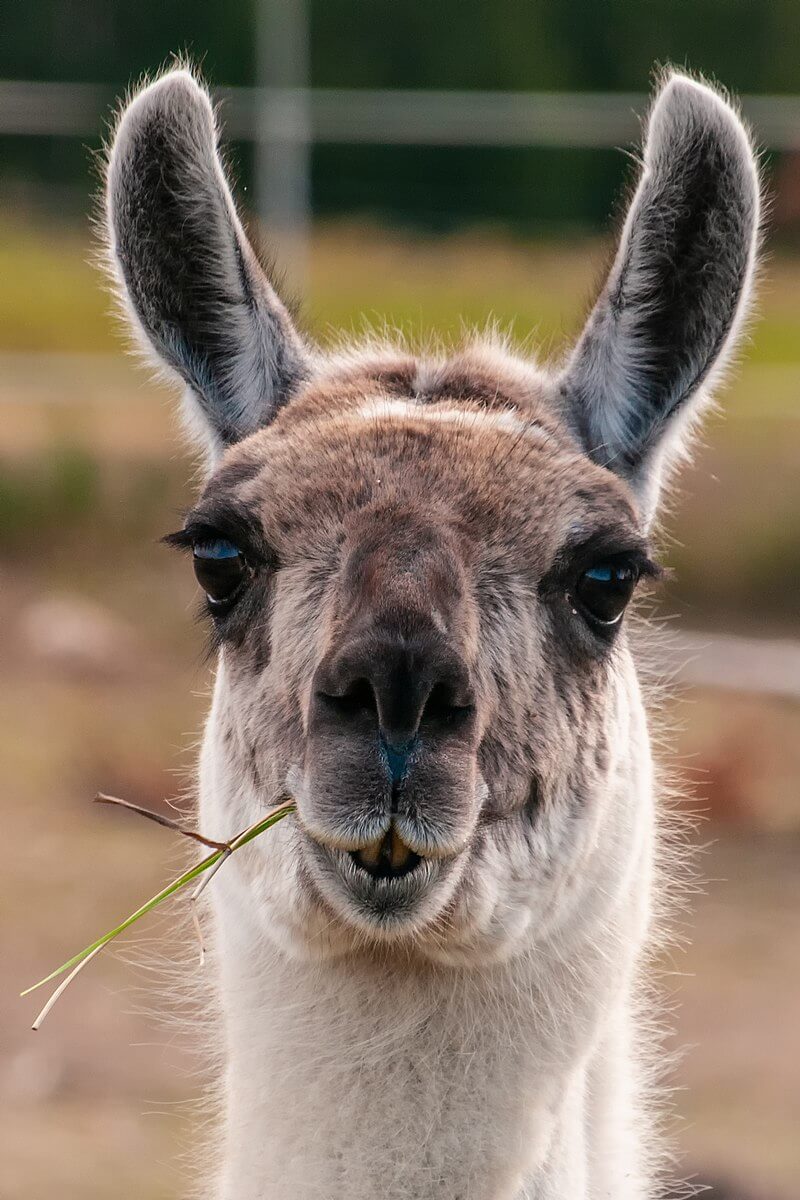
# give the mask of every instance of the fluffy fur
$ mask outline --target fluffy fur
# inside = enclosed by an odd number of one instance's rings
[[[239,221],[218,154],[216,121],[209,98],[187,69],[178,69],[144,87],[127,105],[117,128],[107,165],[108,247],[135,334],[190,389],[191,403],[201,409],[202,429],[214,454],[265,424],[308,372],[307,358],[287,313],[261,269]]]
[[[647,511],[655,511],[662,471],[685,437],[680,418],[692,419],[733,350],[751,298],[760,216],[760,194],[757,167],[747,131],[727,100],[709,87],[684,75],[667,75],[649,115],[641,175],[629,208],[613,266],[560,382],[569,411],[592,457],[628,477]]]
[[[211,536],[235,541],[248,570],[238,598],[213,618],[219,664],[200,765],[200,826],[218,838],[252,823],[288,786],[299,813],[234,857],[213,884],[214,962],[224,1045],[224,1116],[217,1200],[373,1200],[646,1200],[657,1195],[658,1141],[647,1092],[651,1020],[641,998],[642,963],[652,935],[658,828],[650,742],[627,628],[593,625],[573,596],[585,568],[620,554],[651,574],[647,539],[662,468],[691,409],[736,337],[752,278],[759,196],[752,152],[737,115],[718,93],[680,75],[666,81],[652,111],[642,173],[610,277],[567,366],[547,371],[490,340],[433,358],[379,345],[327,356],[303,344],[245,240],[217,155],[215,126],[207,97],[188,73],[178,70],[144,89],[121,116],[108,167],[109,244],[135,328],[183,381],[211,448],[211,475],[178,541],[189,546]],[[421,859],[406,875],[376,879],[358,856],[387,833]]]

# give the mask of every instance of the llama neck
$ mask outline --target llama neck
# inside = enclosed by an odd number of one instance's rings
[[[639,1169],[632,1115],[636,1098],[629,1047],[630,1024],[627,986],[619,987],[620,967],[605,970],[615,981],[613,993],[598,994],[598,959],[607,957],[609,945],[586,945],[577,970],[572,962],[555,985],[529,957],[482,971],[420,969],[362,961],[299,963],[284,956],[244,926],[241,908],[226,917],[224,901],[218,914],[222,958],[221,991],[227,1036],[226,1139],[221,1200],[266,1200],[286,1196],[306,1200],[411,1200],[581,1200],[613,1194],[619,1200],[639,1200],[647,1194]]]

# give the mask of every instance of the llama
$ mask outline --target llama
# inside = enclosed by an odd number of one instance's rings
[[[636,588],[658,573],[650,543],[660,493],[740,332],[752,284],[759,220],[758,173],[748,134],[721,93],[679,72],[663,75],[647,122],[643,158],[614,261],[579,339],[566,359],[545,369],[490,336],[434,357],[375,342],[328,354],[299,334],[244,234],[218,154],[215,115],[204,87],[183,67],[144,87],[122,111],[107,164],[107,228],[110,259],[135,334],[184,389],[187,414],[206,451],[207,481],[174,544],[191,552],[217,654],[215,688],[199,765],[200,828],[217,838],[247,827],[288,791],[298,812],[236,856],[208,889],[224,1063],[217,1200],[645,1200],[660,1189],[657,1123],[649,1087],[649,1015],[640,984],[652,929],[658,841],[651,746],[624,613]]]

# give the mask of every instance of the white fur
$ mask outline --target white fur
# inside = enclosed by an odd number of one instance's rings
[[[423,968],[403,953],[376,959],[353,957],[323,922],[308,936],[293,876],[290,821],[227,866],[212,888],[227,1066],[225,1081],[226,1128],[218,1200],[375,1200],[602,1200],[641,1200],[650,1195],[653,1138],[643,1094],[643,1060],[630,1047],[637,1034],[637,972],[650,921],[654,804],[648,737],[635,674],[626,654],[621,657],[610,714],[618,755],[610,767],[609,788],[578,846],[564,848],[569,866],[554,895],[530,874],[526,852],[497,848],[473,898],[464,937]],[[201,828],[218,836],[248,822],[263,799],[228,771],[219,720],[232,695],[222,664],[201,761]],[[557,844],[565,837],[562,813],[551,813],[543,820],[542,842]],[[408,1063],[414,1065],[414,1086],[407,1084]]]
[[[510,433],[538,437],[546,441],[551,436],[533,421],[522,417],[517,411],[509,408],[502,410],[432,406],[407,401],[379,399],[367,402],[358,409],[356,415],[364,421],[391,421],[403,422],[414,420],[465,427],[479,425],[484,428],[491,428]]]

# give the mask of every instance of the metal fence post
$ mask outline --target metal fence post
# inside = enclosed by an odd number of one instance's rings
[[[310,179],[312,137],[309,85],[309,25],[308,0],[258,0],[256,37],[258,90],[255,170],[257,211],[280,267],[286,274],[291,289],[301,296],[307,291],[309,239],[311,214]]]

